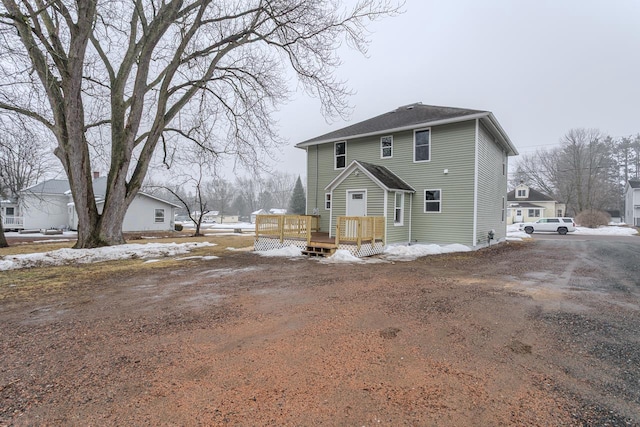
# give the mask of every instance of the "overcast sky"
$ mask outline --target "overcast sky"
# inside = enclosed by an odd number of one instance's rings
[[[373,23],[368,58],[346,48],[339,50],[344,63],[337,73],[357,93],[349,99],[354,110],[348,120],[328,124],[321,114],[318,100],[301,95],[283,107],[278,117],[281,135],[290,142],[282,151],[277,169],[306,176],[305,151],[292,147],[297,143],[415,102],[492,111],[521,154],[558,145],[560,139],[569,129],[581,127],[596,128],[615,137],[640,133],[640,0],[463,0],[406,0],[405,14]]]

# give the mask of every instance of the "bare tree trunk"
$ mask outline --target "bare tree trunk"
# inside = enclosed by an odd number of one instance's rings
[[[0,248],[8,247],[9,246],[5,236],[3,227],[2,222],[0,219]]]

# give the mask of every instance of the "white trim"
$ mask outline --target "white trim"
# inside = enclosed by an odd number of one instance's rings
[[[423,194],[423,213],[428,214],[435,214],[442,213],[443,197],[443,193],[441,189],[430,188],[428,189],[424,189]],[[427,211],[426,208],[426,203],[427,201],[426,196],[426,192],[428,191],[433,192],[438,191],[440,197],[438,201],[439,203],[439,210],[437,211]]]
[[[334,170],[342,170],[346,168],[348,166],[346,161],[347,159],[347,141],[345,140],[340,140],[342,141],[338,141],[334,142],[333,157],[334,155]],[[344,167],[337,167],[337,163],[338,155],[336,152],[336,145],[341,143],[344,143],[344,154],[339,156],[344,156]]]
[[[408,234],[409,244],[411,243],[412,233],[412,215],[413,197],[414,193],[410,193],[409,210],[409,227]]]
[[[364,173],[370,180],[374,182],[377,186],[386,191],[416,192],[412,187],[399,177],[411,190],[391,189],[385,185],[373,175],[356,160],[354,160],[335,177],[325,188],[325,190],[333,191],[336,187],[342,183],[351,173],[357,169]]]
[[[332,199],[331,207],[329,211],[329,235],[335,237],[335,234],[333,230],[333,209],[334,205],[333,200],[334,200],[333,196],[333,192],[332,191],[330,192],[331,196],[331,201]]]
[[[403,131],[408,131],[414,129],[467,121],[490,116],[491,112],[482,112],[464,116],[415,124],[393,128],[369,132],[358,134],[325,139],[311,142],[302,142],[295,145],[298,148],[303,148],[309,146],[345,140],[345,138],[352,139],[386,134],[395,133]]]
[[[432,133],[430,126],[429,128],[425,128],[415,129],[413,132],[413,145],[412,143],[413,151],[413,162],[416,163],[426,163],[431,161],[431,157],[432,137],[431,139]],[[416,160],[416,133],[419,132],[425,132],[423,131],[428,131],[429,133],[428,152],[428,159],[426,160]]]
[[[476,119],[475,130],[474,153],[474,181],[473,198],[474,196],[473,205],[473,220],[472,247],[475,247],[477,242],[478,211],[478,182],[479,166],[478,162],[479,146],[479,119],[480,118]]]
[[[380,159],[388,159],[393,158],[393,146],[394,144],[393,135],[384,135],[380,137]],[[389,156],[385,156],[383,155],[384,151],[383,148],[383,143],[382,139],[384,138],[390,138],[391,140],[391,145],[390,147],[391,151],[391,155]]]
[[[364,193],[364,210],[365,208],[364,216],[367,216],[367,212],[368,194],[367,189],[348,189],[346,190],[345,199],[345,215],[347,216],[351,216],[348,210],[349,208],[349,193]]]

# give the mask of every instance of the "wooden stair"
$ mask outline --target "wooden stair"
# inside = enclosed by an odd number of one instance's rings
[[[309,257],[326,257],[330,256],[334,254],[337,248],[335,244],[329,243],[312,242],[307,245],[306,249],[301,252]]]

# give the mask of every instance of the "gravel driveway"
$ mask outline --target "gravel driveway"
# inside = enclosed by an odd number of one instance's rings
[[[186,261],[178,271],[159,266],[141,271],[135,269],[105,278],[92,277],[56,292],[26,297],[19,292],[0,301],[0,425],[291,425],[424,426],[507,425],[640,426],[640,237],[636,243],[565,239],[503,244],[477,252],[426,257],[410,262],[329,265],[306,259],[263,258],[252,253],[232,252],[218,259]]]

